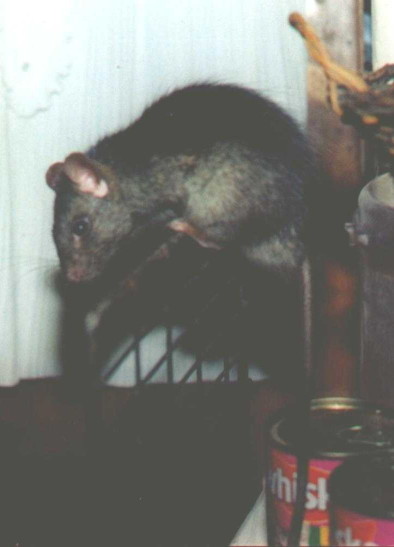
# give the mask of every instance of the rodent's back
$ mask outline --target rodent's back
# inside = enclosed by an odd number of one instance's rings
[[[276,161],[303,179],[307,177],[311,168],[310,154],[305,138],[295,122],[274,103],[251,90],[229,85],[199,84],[177,90],[163,97],[149,107],[138,120],[126,129],[109,138],[105,138],[95,147],[93,155],[103,162],[123,167],[126,172],[131,163],[142,164],[154,156],[164,156],[187,153],[203,153],[216,143],[225,142],[239,143],[262,152],[267,161]]]

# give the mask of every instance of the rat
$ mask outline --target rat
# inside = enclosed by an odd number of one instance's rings
[[[152,103],[137,120],[115,134],[105,137],[85,153],[73,152],[63,161],[52,164],[46,174],[46,182],[56,193],[54,212],[53,234],[62,270],[69,281],[79,283],[95,280],[106,271],[115,257],[124,252],[130,242],[143,240],[144,234],[154,229],[178,233],[192,238],[205,248],[217,249],[236,248],[249,262],[289,279],[299,272],[307,252],[308,189],[315,179],[314,159],[306,138],[294,120],[271,100],[250,89],[233,84],[194,84],[171,92]]]

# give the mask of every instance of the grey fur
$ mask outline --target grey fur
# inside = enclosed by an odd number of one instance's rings
[[[315,177],[314,161],[305,139],[293,120],[272,102],[249,90],[233,86],[201,84],[178,90],[154,103],[139,119],[124,130],[101,141],[86,154],[84,161],[98,179],[105,179],[109,189],[108,196],[99,198],[81,191],[67,173],[67,161],[51,167],[47,175],[48,184],[56,190],[55,216],[53,232],[60,260],[65,273],[72,281],[88,281],[100,275],[123,249],[126,242],[143,238],[146,231],[153,227],[165,230],[174,226],[173,221],[180,221],[191,227],[195,236],[202,244],[218,248],[235,247],[252,262],[282,275],[291,276],[300,269],[306,253],[306,230],[308,222],[308,189]],[[90,225],[88,233],[76,237],[72,230],[77,218],[88,218]]]

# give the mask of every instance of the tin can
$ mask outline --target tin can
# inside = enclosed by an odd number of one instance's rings
[[[386,453],[350,458],[335,470],[329,480],[331,537],[331,544],[337,546],[348,546],[352,545],[365,546],[385,546],[394,545],[394,453]]]
[[[299,420],[298,414],[291,409],[286,409],[272,420],[269,430],[269,460],[267,480],[270,500],[267,518],[271,519],[269,525],[274,537],[275,545],[286,546],[292,518],[297,488],[297,452],[295,448],[301,442],[308,442],[309,466],[304,519],[300,545],[305,546],[330,546],[330,542],[327,481],[331,473],[348,457],[380,450],[383,445],[394,446],[394,435],[376,438],[375,432],[370,426],[377,412],[382,416],[382,411],[357,399],[341,398],[323,398],[313,400],[311,404],[311,414],[308,426]]]

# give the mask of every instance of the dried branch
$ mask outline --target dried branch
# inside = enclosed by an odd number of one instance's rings
[[[289,22],[304,37],[309,54],[323,69],[328,82],[330,103],[332,109],[337,115],[341,116],[344,122],[352,124],[357,128],[364,138],[373,138],[390,156],[394,156],[394,65],[387,65],[374,72],[363,77],[356,73],[339,65],[332,60],[326,48],[316,34],[312,26],[298,13],[292,13],[289,17]]]

